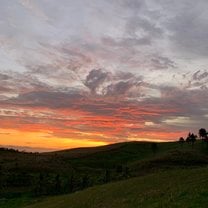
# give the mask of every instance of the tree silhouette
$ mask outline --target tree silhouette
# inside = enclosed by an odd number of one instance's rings
[[[104,182],[107,183],[110,181],[110,170],[106,169],[105,171]]]
[[[68,188],[69,192],[73,192],[73,191],[75,187],[74,188],[75,184],[75,180],[73,172],[72,174],[68,180],[67,187],[68,185],[67,190]]]
[[[197,135],[194,135],[192,132],[191,136],[191,140],[192,146],[193,148],[193,146],[196,141]]]
[[[193,135],[195,134],[189,132],[189,133],[186,139],[186,142],[191,143],[193,149],[194,144],[196,141],[197,135]]]
[[[0,189],[4,188],[3,187],[3,169],[1,165],[0,167]]]
[[[55,180],[55,193],[58,193],[56,194],[60,193],[61,189],[61,183],[60,176],[61,175],[57,174]]]
[[[186,142],[189,143],[191,142],[191,133],[189,131],[187,138],[186,137]]]
[[[208,135],[207,137],[208,131],[207,133],[206,129],[202,128],[200,129],[199,130],[199,136],[202,140],[207,141],[208,139]]]
[[[81,186],[82,184],[82,189],[83,189],[89,186],[89,177],[86,175],[85,174],[82,178],[82,182]]]
[[[186,140],[182,137],[179,138],[179,143],[180,143],[182,147],[183,145],[185,141]]]
[[[35,194],[38,196],[42,195],[43,193],[44,195],[44,189],[45,191],[44,184],[44,177],[42,173],[40,173],[39,176],[38,181],[35,188]]]

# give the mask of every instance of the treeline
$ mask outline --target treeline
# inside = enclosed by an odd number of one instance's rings
[[[20,152],[20,151],[16,149],[8,148],[0,147],[0,151],[5,152],[3,151],[12,152],[17,152],[15,153],[19,152]]]
[[[113,169],[106,169],[102,170],[101,174],[99,175],[82,174],[81,172],[73,172],[68,175],[65,173],[61,174],[57,173],[58,174],[52,173],[33,173],[19,170],[17,171],[10,171],[3,169],[0,165],[0,191],[13,188],[20,188],[24,187],[27,191],[29,193],[34,196],[55,195],[75,192],[76,191],[81,190],[94,185],[107,183],[111,181],[119,180],[130,177],[129,167],[123,167],[122,165],[118,165]]]
[[[15,148],[10,148],[0,147],[0,152],[5,152],[16,153],[31,154],[40,154],[37,152],[31,152],[23,150],[13,149]]]
[[[191,143],[193,148],[194,143],[197,141],[197,138],[202,139],[200,140],[206,143],[207,143],[207,148],[208,146],[208,133],[206,129],[205,128],[201,128],[200,130],[199,128],[198,134],[199,135],[197,135],[193,133],[189,132],[186,138],[181,137],[179,138],[179,142],[183,145],[184,142]]]

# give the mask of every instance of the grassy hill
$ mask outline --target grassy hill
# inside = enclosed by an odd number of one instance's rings
[[[149,159],[161,156],[173,151],[183,151],[181,152],[193,151],[200,154],[206,154],[207,152],[206,144],[199,141],[193,147],[189,144],[184,144],[182,145],[177,142],[157,143],[157,148],[155,152],[152,148],[153,143],[149,142],[131,142],[121,143],[103,146],[99,147],[85,148],[80,148],[48,153],[44,154],[50,156],[62,157],[62,160],[70,162],[74,167],[80,167],[103,168],[113,168],[117,165],[127,165],[133,162],[138,161]]]
[[[98,186],[79,192],[69,195],[48,198],[30,206],[26,206],[25,208],[75,208],[104,208],[108,207],[115,208],[134,208],[138,207],[147,208],[157,208],[162,207],[166,208],[170,207],[197,208],[206,208],[208,205],[208,168],[200,168],[196,169],[170,170],[156,173],[119,182]]]
[[[69,198],[79,193],[88,193],[80,190],[90,187],[96,187],[95,190],[101,190],[98,186],[106,183],[120,181],[118,184],[124,184],[132,180],[141,181],[150,176],[148,180],[152,180],[151,177],[156,177],[162,182],[166,175],[175,173],[175,177],[179,176],[178,181],[182,180],[183,175],[190,175],[195,174],[194,169],[200,170],[207,172],[208,160],[208,149],[206,144],[198,140],[193,146],[187,143],[181,144],[177,142],[160,143],[142,142],[134,142],[114,144],[100,147],[86,148],[82,148],[46,153],[30,153],[18,152],[11,150],[0,149],[0,207],[5,208],[20,208],[28,203],[32,203],[37,199],[51,195],[57,195],[70,193]],[[143,191],[148,190],[145,186],[152,185],[145,182]],[[173,183],[172,178],[167,179],[166,183]],[[133,191],[130,195],[134,198]],[[108,186],[114,187],[114,183]],[[135,177],[139,179],[130,179]],[[205,178],[205,175],[200,176]],[[127,178],[129,180],[124,182]],[[121,201],[123,197],[121,194]],[[94,190],[93,188],[88,190]]]

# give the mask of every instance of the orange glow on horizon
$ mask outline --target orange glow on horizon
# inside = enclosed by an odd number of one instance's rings
[[[0,145],[3,146],[7,147],[11,146],[17,148],[18,150],[18,147],[27,151],[28,148],[30,152],[33,148],[36,151],[51,151],[58,150],[75,148],[82,147],[92,147],[106,145],[116,142],[110,141],[108,142],[90,139],[91,133],[83,133],[86,139],[82,138],[83,139],[77,138],[79,139],[73,138],[68,138],[56,137],[52,135],[50,131],[39,131],[35,132],[15,130],[11,129],[0,129],[1,141]],[[150,141],[163,142],[174,141],[170,139],[169,140],[165,139],[168,135],[161,132],[157,134],[161,137],[161,139],[157,138],[139,137],[135,135],[129,137],[124,141]],[[179,136],[178,132],[177,134],[173,134],[172,136]],[[94,134],[98,136],[100,135],[98,134]]]
[[[108,100],[109,106],[105,106],[105,100],[98,101],[98,97],[94,100],[81,101],[81,103],[76,104],[76,109],[64,108],[51,109],[44,107],[32,107],[34,108],[26,107],[20,109],[13,107],[11,110],[9,106],[1,111],[0,130],[0,146],[10,146],[15,148],[22,147],[29,151],[34,149],[41,151],[57,150],[81,147],[88,147],[105,145],[118,142],[135,141],[151,141],[164,142],[176,140],[180,137],[186,135],[185,131],[172,132],[166,128],[157,125],[148,118],[149,115],[154,117],[167,112],[177,112],[177,109],[161,109],[158,107],[144,107],[130,103],[124,103],[123,106],[116,108],[114,105],[120,106],[120,100],[118,103]],[[103,113],[89,111],[85,111],[81,104],[85,106],[93,102],[95,103],[95,107],[101,105]],[[114,114],[108,113],[105,114],[105,110],[109,111],[114,109]]]
[[[1,139],[1,146],[9,146],[24,147],[27,151],[27,147],[36,149],[57,150],[74,148],[81,147],[90,147],[97,146],[106,145],[109,143],[100,141],[95,141],[87,139],[78,140],[70,138],[61,138],[52,136],[49,132],[24,132],[15,130],[7,129],[0,129]]]

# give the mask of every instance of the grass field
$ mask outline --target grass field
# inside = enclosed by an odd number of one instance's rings
[[[30,206],[26,206],[26,208],[96,208],[146,208],[157,208],[162,207],[166,208],[170,207],[174,208],[178,207],[183,208],[198,208],[208,208],[208,168],[197,168],[199,169],[172,170],[160,172],[146,176],[130,179],[123,181],[90,188],[86,190],[69,195],[48,198],[36,204]]]

